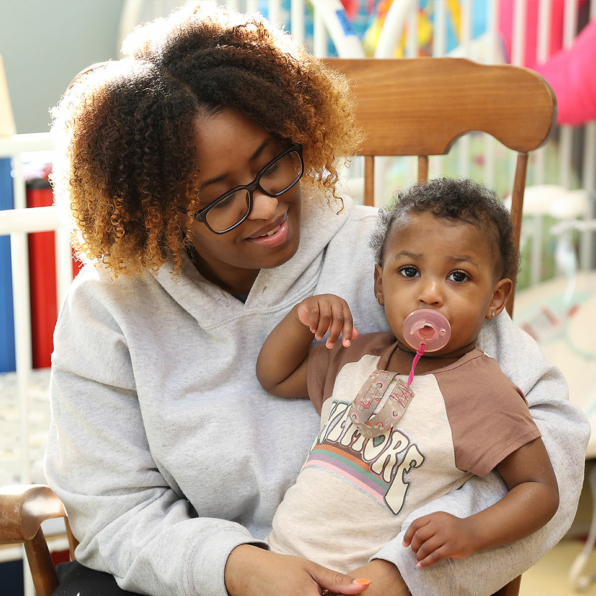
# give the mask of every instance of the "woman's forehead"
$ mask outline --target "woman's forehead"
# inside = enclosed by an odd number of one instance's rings
[[[252,147],[256,144],[260,144],[260,139],[272,136],[264,128],[251,119],[232,109],[225,109],[218,112],[206,115],[199,115],[194,119],[195,135],[197,145],[211,148],[226,145],[230,147],[241,146]]]
[[[222,174],[235,164],[244,165],[256,160],[263,154],[269,154],[268,150],[277,144],[271,134],[251,119],[231,109],[226,109],[220,112],[205,116],[197,116],[194,121],[195,133],[195,145],[200,173],[200,177]]]

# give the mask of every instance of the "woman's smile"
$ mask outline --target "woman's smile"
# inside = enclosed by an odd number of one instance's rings
[[[288,238],[289,227],[287,215],[287,211],[279,217],[272,224],[265,227],[250,236],[247,240],[252,242],[256,242],[261,245],[266,246],[277,246],[283,243]]]

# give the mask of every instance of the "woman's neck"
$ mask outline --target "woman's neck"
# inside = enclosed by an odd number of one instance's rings
[[[188,251],[191,261],[202,276],[208,281],[235,296],[244,296],[248,295],[258,275],[259,270],[245,269],[218,267],[217,271],[204,260],[200,256],[196,250],[193,249]]]

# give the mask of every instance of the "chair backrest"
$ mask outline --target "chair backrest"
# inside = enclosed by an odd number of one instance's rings
[[[357,103],[357,121],[365,134],[360,153],[365,156],[365,204],[374,205],[374,156],[418,156],[418,181],[428,180],[428,156],[447,154],[458,137],[473,130],[490,134],[507,147],[518,152],[516,172],[512,190],[512,216],[516,245],[519,249],[522,213],[528,154],[545,143],[556,121],[556,99],[547,82],[539,75],[527,69],[506,65],[482,65],[462,58],[414,58],[410,59],[327,59],[326,63],[352,80]],[[513,308],[513,292],[506,307],[511,315]]]

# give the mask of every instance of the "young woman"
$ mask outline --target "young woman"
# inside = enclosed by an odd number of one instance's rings
[[[277,399],[261,389],[254,372],[259,349],[273,327],[301,300],[313,294],[334,293],[348,300],[361,333],[387,329],[381,307],[371,309],[373,254],[353,247],[365,246],[376,222],[376,211],[334,198],[335,161],[354,152],[358,139],[346,83],[262,20],[232,14],[203,3],[138,29],[127,41],[128,58],[90,68],[74,81],[56,109],[54,129],[59,147],[54,179],[58,200],[69,204],[78,252],[90,262],[74,282],[62,308],[56,331],[52,384],[52,423],[46,461],[47,480],[66,505],[76,538],[78,563],[66,566],[58,594],[122,594],[122,590],[153,595],[250,596],[315,596],[322,592],[360,593],[366,586],[352,583],[352,578],[370,578],[369,596],[403,595],[401,575],[412,594],[490,593],[527,568],[562,536],[571,523],[582,483],[584,451],[590,428],[581,413],[567,401],[566,386],[559,372],[544,361],[536,344],[515,328],[505,314],[485,325],[479,344],[525,394],[558,476],[561,506],[547,528],[514,545],[421,570],[399,539],[388,544],[368,563],[346,576],[304,559],[269,553],[263,540],[287,488],[293,484],[320,420],[308,400]],[[468,516],[498,500],[506,492],[499,477],[491,475],[412,513],[416,517],[437,509]]]

